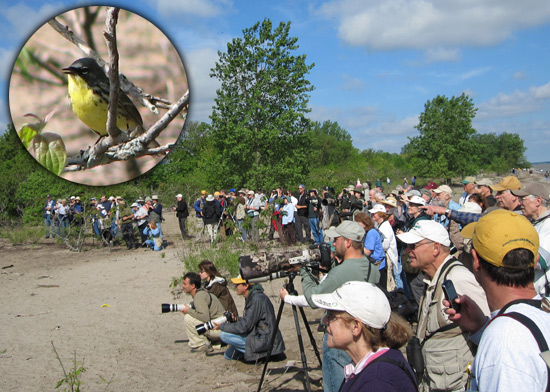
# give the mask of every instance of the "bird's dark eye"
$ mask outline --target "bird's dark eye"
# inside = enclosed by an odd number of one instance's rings
[[[88,72],[88,68],[86,67],[82,67],[81,72],[83,74],[87,74]]]

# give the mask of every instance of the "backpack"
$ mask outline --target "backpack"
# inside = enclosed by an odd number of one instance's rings
[[[204,208],[204,217],[207,219],[211,219],[215,216],[216,212],[216,207],[213,201],[212,202],[208,201],[210,202],[206,202]]]

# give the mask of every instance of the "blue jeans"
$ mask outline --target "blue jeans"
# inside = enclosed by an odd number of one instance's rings
[[[239,359],[244,358],[244,356],[247,334],[235,334],[222,331],[220,335],[220,339],[229,346],[224,355],[226,360]]]
[[[325,332],[323,342],[323,360],[322,364],[323,386],[323,390],[326,392],[337,392],[345,378],[344,373],[344,367],[352,362],[351,358],[345,351],[333,348],[329,348],[327,345],[328,333]]]
[[[310,227],[316,244],[320,244],[324,242],[324,238],[322,230],[319,226],[319,219],[317,218],[309,218]]]
[[[236,220],[236,221],[239,232],[241,232],[241,234],[243,241],[246,241],[247,233],[245,229],[243,227],[244,219],[240,219]]]
[[[117,221],[113,219],[111,223],[111,234],[113,238],[118,237],[119,235],[119,231],[118,226],[116,222]]]
[[[51,217],[51,215],[45,215],[44,222],[46,229],[46,233],[45,237],[48,238],[49,238],[51,233],[53,239],[54,237],[55,239],[55,227]]]
[[[69,224],[67,215],[59,218],[59,224],[58,228],[57,233],[60,237],[65,237],[67,234]]]

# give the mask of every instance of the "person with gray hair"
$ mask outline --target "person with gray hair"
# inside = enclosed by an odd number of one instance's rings
[[[548,256],[550,252],[550,214],[548,208],[549,190],[543,183],[530,183],[521,189],[510,191],[513,195],[518,197],[523,215],[529,219],[533,225],[539,236],[541,252],[541,256],[535,268],[535,290],[542,295],[550,296],[550,286],[549,282],[550,278],[550,272]]]
[[[414,369],[421,380],[422,391],[463,391],[468,379],[466,371],[468,363],[473,360],[475,349],[473,343],[468,340],[468,333],[462,330],[445,316],[443,303],[444,297],[443,282],[451,280],[458,294],[467,294],[475,299],[485,314],[490,314],[485,294],[471,272],[450,254],[451,243],[446,229],[440,224],[432,220],[424,220],[416,223],[410,231],[396,236],[407,245],[406,249],[411,267],[421,269],[424,274],[425,289],[419,304],[418,325],[415,339],[421,352],[424,365],[416,364]]]

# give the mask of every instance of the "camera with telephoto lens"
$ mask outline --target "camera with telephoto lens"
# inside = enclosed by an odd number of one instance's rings
[[[163,303],[162,306],[161,311],[162,313],[175,312],[179,312],[183,310],[186,306],[188,306],[193,309],[193,304],[171,304]]]
[[[219,317],[215,319],[205,322],[206,323],[196,325],[195,327],[198,334],[201,335],[212,329],[217,325],[215,324],[219,324],[227,322],[231,323],[236,321],[235,317],[233,315],[230,311],[225,311],[222,316]]]
[[[330,244],[324,243],[322,244],[313,246],[309,249],[283,252],[263,252],[251,255],[244,255],[239,257],[239,267],[242,278],[246,280],[250,283],[259,283],[289,276],[290,274],[294,274],[292,265],[301,264],[310,269],[320,271],[327,272],[331,268]]]

